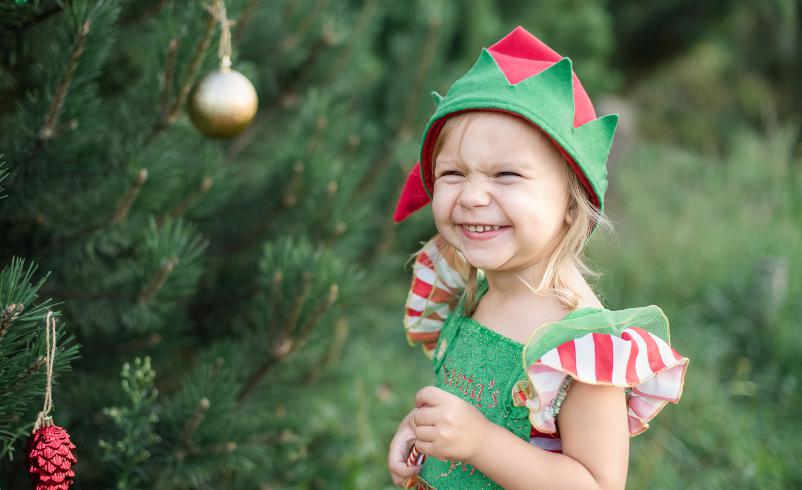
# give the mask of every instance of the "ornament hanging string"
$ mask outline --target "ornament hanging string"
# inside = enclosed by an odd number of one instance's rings
[[[47,380],[44,405],[43,409],[38,415],[31,435],[26,446],[26,469],[34,484],[34,490],[66,490],[74,483],[75,473],[72,467],[78,462],[74,451],[77,447],[71,442],[69,434],[64,428],[54,424],[52,418],[49,414],[53,407],[52,394],[53,367],[56,354],[56,321],[52,311],[48,309],[45,321]]]
[[[221,27],[221,36],[218,49],[218,55],[220,59],[220,66],[221,70],[226,70],[230,69],[231,63],[231,51],[232,53],[230,27],[234,25],[236,22],[228,19],[227,16],[225,4],[223,0],[215,0],[211,6],[207,4],[203,6],[218,22]]]
[[[45,321],[46,355],[46,389],[43,408],[38,415],[32,433],[37,431],[42,427],[48,427],[53,425],[52,418],[49,414],[53,407],[52,400],[52,388],[53,368],[56,351],[56,322],[52,311],[48,310]]]

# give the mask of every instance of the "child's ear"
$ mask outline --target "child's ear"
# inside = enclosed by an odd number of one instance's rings
[[[577,208],[576,203],[572,202],[569,206],[566,212],[565,219],[565,221],[569,226],[573,224],[574,221],[576,216]]]

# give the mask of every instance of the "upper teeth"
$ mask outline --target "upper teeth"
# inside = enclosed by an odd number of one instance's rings
[[[472,225],[464,224],[465,228],[472,232],[481,232],[493,230],[493,231],[497,230],[501,227],[497,225]]]

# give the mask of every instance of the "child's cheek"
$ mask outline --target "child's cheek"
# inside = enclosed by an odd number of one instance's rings
[[[432,206],[432,211],[435,222],[439,230],[440,227],[449,216],[449,213],[444,204],[443,199],[443,193],[438,191],[437,187],[436,185],[433,191]]]
[[[452,218],[452,212],[453,210],[446,197],[447,192],[435,190],[433,193],[432,210],[435,225],[439,233],[445,237],[449,242],[453,242],[454,238],[449,235],[454,233]]]

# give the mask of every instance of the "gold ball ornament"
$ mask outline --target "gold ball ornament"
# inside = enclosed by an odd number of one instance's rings
[[[208,136],[218,138],[227,138],[237,135],[245,129],[253,119],[257,111],[258,105],[258,99],[256,91],[250,80],[239,72],[222,66],[219,70],[207,74],[196,83],[190,94],[187,106],[187,110],[191,120],[195,127]]]

